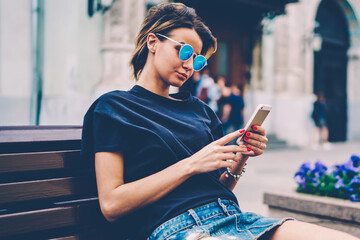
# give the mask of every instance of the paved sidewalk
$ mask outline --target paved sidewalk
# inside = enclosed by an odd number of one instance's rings
[[[263,204],[263,195],[264,191],[270,191],[274,190],[279,191],[293,191],[297,186],[293,178],[294,174],[304,161],[310,161],[312,164],[319,159],[322,160],[325,165],[329,167],[335,164],[343,163],[349,159],[352,154],[360,155],[360,142],[353,142],[349,143],[334,143],[331,150],[325,150],[321,149],[317,150],[307,149],[294,149],[268,150],[261,156],[249,159],[245,174],[239,181],[234,191],[239,201],[240,207],[244,212],[249,211],[267,215],[267,206]]]

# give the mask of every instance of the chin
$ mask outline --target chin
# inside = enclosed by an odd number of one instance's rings
[[[180,87],[188,80],[186,79],[187,80],[182,80],[177,78],[174,78],[170,80],[169,83],[171,86],[176,87]]]
[[[180,88],[183,84],[184,83],[170,83],[170,86],[175,87],[176,87]]]

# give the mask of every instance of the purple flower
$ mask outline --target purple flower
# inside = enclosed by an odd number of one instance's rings
[[[360,177],[354,177],[349,184],[349,186],[353,188],[358,190],[360,193]]]
[[[350,160],[345,163],[347,170],[348,170],[352,171],[356,173],[360,172],[360,157],[355,155],[352,155],[350,159]]]
[[[305,189],[306,187],[306,178],[303,176],[299,174],[297,175],[295,175],[295,181],[296,181],[298,185],[300,185],[302,189]]]
[[[322,160],[318,160],[315,164],[315,169],[317,169],[319,171],[326,171],[327,169],[327,167],[320,161]]]
[[[339,189],[343,187],[345,187],[345,185],[342,179],[338,176],[336,177],[337,181],[335,184],[335,189]]]
[[[326,174],[327,168],[319,159],[315,164],[315,168],[312,171],[312,173],[316,176],[314,177],[320,178],[324,176]]]
[[[354,168],[355,167],[359,167],[360,165],[360,156],[358,156],[354,154],[354,156],[353,154],[350,158],[353,163]]]
[[[311,165],[309,161],[307,161],[303,163],[300,167],[298,171],[295,175],[300,174],[304,175],[309,171],[311,170]]]
[[[353,194],[350,196],[350,200],[354,202],[360,202],[360,199],[358,195],[357,194]]]
[[[343,164],[344,170],[349,171],[351,171],[353,168],[353,162],[351,160],[347,160],[349,161],[345,162],[344,166]]]
[[[343,165],[337,165],[333,166],[333,175],[336,176],[342,176],[342,172],[344,168]]]
[[[296,182],[304,188],[305,188],[306,184],[306,179],[305,177],[310,169],[310,162],[306,162],[302,164],[299,169],[295,174],[294,177]]]
[[[311,163],[307,161],[302,164],[293,177],[299,186],[298,189],[311,193],[317,193],[323,195],[328,195],[328,194],[343,198],[347,198],[355,202],[360,202],[360,156],[353,154],[348,161],[342,164],[335,165],[329,168],[319,160],[315,163],[314,168],[311,167]]]

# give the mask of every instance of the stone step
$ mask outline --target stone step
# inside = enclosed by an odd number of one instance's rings
[[[286,142],[286,141],[280,139],[275,135],[277,134],[271,134],[267,135],[268,140],[267,149],[268,150],[278,150],[285,149],[283,150],[293,149],[297,149],[297,147],[293,146],[289,146]]]

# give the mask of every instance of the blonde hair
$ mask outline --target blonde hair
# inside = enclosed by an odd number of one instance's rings
[[[136,47],[131,60],[130,65],[133,70],[133,75],[137,80],[146,62],[148,53],[147,42],[147,37],[149,33],[159,33],[165,35],[174,29],[181,28],[185,28],[194,29],[200,37],[203,43],[203,47],[201,52],[207,59],[216,51],[217,43],[216,39],[208,28],[197,14],[194,9],[187,6],[181,3],[164,3],[150,8],[142,25],[139,33],[136,39]]]

